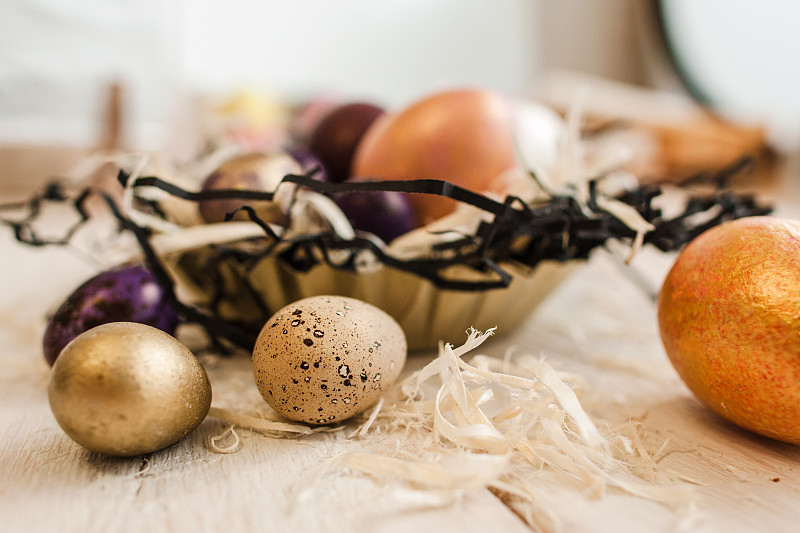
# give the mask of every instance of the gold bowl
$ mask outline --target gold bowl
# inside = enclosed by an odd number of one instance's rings
[[[384,265],[368,272],[352,272],[321,262],[306,271],[300,271],[283,261],[278,254],[271,254],[252,263],[240,261],[233,255],[221,256],[213,246],[204,246],[166,256],[168,267],[184,296],[198,306],[212,310],[214,315],[225,320],[243,324],[251,329],[259,329],[274,311],[294,301],[311,296],[332,294],[356,298],[379,307],[395,318],[405,332],[410,350],[434,349],[440,341],[455,342],[462,338],[471,326],[482,331],[496,326],[501,334],[510,331],[522,322],[533,310],[581,261],[542,261],[534,268],[507,262],[500,265],[512,278],[508,287],[483,290],[456,290],[439,287],[431,281],[415,274]],[[461,265],[454,265],[445,270],[443,274],[460,280],[479,281],[490,276]]]

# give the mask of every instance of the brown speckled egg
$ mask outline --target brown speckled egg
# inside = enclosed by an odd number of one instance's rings
[[[385,312],[372,305],[356,299],[339,296],[316,296],[300,300],[282,308],[269,319],[261,331],[255,345],[252,362],[254,377],[259,391],[270,406],[289,419],[317,425],[339,422],[363,411],[373,405],[398,378],[406,359],[407,347],[405,335],[395,320]]]

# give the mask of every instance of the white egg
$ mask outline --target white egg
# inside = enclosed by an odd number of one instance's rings
[[[531,101],[517,102],[516,111],[515,135],[522,162],[527,167],[532,167],[537,170],[552,171],[557,163],[559,148],[565,129],[564,122],[556,112],[547,106]]]
[[[404,333],[395,320],[379,308],[356,299],[339,296],[316,296],[303,299],[286,306],[273,315],[265,324],[254,347],[252,363],[254,377],[259,391],[270,406],[289,419],[317,425],[339,422],[359,413],[376,403],[381,396],[399,377],[406,359],[407,345]]]

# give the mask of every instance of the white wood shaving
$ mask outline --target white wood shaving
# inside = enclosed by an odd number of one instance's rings
[[[644,219],[636,209],[629,205],[615,199],[598,195],[597,200],[597,206],[608,212],[622,222],[636,233],[630,252],[625,262],[629,264],[637,252],[643,244],[645,234],[655,229],[654,225]]]
[[[297,188],[295,201],[291,206],[291,226],[287,229],[285,237],[289,238],[297,235],[314,234],[329,228],[344,240],[352,240],[355,236],[355,231],[347,217],[333,200],[322,194],[313,191]],[[278,188],[280,192],[286,186]]]
[[[305,435],[313,433],[313,429],[302,424],[276,421],[255,417],[233,412],[219,407],[211,407],[207,416],[209,416],[262,433],[268,436]]]
[[[226,222],[208,224],[183,228],[173,232],[155,234],[150,242],[153,247],[160,255],[167,255],[212,244],[221,244],[243,240],[260,238],[264,236],[264,231],[255,223],[248,221],[240,221],[233,220]],[[284,231],[281,226],[270,224],[270,227],[280,235]]]
[[[366,422],[348,436],[348,438],[352,438],[356,436],[362,437],[366,435],[369,430],[372,426],[383,406],[385,398],[381,397],[376,406],[372,408],[369,417]]]
[[[587,157],[585,144],[581,138],[581,126],[583,118],[583,109],[588,96],[587,90],[581,90],[576,96],[573,103],[568,110],[565,124],[559,144],[557,167],[549,172],[532,162],[527,162],[518,155],[518,159],[530,170],[538,185],[551,196],[559,195],[572,197],[578,204],[584,213],[590,214],[589,201],[589,180],[599,180],[595,199],[598,208],[609,213],[636,233],[626,262],[630,262],[643,244],[645,234],[653,230],[654,226],[645,220],[633,207],[610,196],[614,187],[602,187],[603,180],[612,180],[616,186],[624,184],[617,169],[631,159],[633,154],[629,147],[621,144],[608,146],[593,158]],[[638,179],[627,179],[628,186],[632,187],[638,184]],[[626,173],[622,173],[627,178],[631,177]]]
[[[541,358],[526,354],[507,356],[503,359],[477,355],[468,363],[461,358],[479,346],[493,331],[482,333],[472,330],[463,346],[454,348],[448,344],[440,346],[439,356],[393,389],[384,401],[351,436],[376,451],[342,454],[328,466],[332,469],[345,469],[418,489],[462,491],[473,487],[486,487],[513,500],[515,508],[525,520],[546,521],[558,531],[556,516],[543,510],[535,477],[545,471],[578,481],[597,498],[612,489],[672,506],[679,506],[691,501],[694,493],[689,485],[658,472],[654,455],[648,451],[641,436],[641,425],[632,421],[612,429],[607,424],[597,425],[584,410],[570,383],[581,383],[577,376],[558,372]],[[383,446],[385,436],[402,432],[402,445],[393,440],[390,446]]]
[[[226,431],[219,435],[209,437],[209,447],[215,452],[221,454],[227,454],[236,452],[240,446],[241,440],[235,430],[235,425],[231,425]],[[217,443],[228,438],[229,434],[233,438],[233,442],[226,446],[218,446]]]
[[[142,174],[147,167],[150,157],[148,154],[142,154],[139,159],[132,164],[128,171],[129,177],[123,190],[122,199],[122,210],[130,219],[134,223],[138,226],[155,230],[159,232],[171,232],[177,230],[178,226],[160,217],[147,213],[136,208],[134,201],[137,195],[142,197],[143,191],[137,191],[135,185],[137,180]],[[143,193],[145,198],[147,193]]]
[[[135,477],[139,477],[143,476],[149,472],[152,467],[152,464],[149,458],[145,457],[143,459],[143,463],[139,470],[134,475]]]

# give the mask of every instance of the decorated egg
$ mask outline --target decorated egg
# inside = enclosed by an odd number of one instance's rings
[[[406,360],[407,344],[403,331],[393,318],[375,306],[356,299],[339,296],[314,296],[297,301],[282,308],[266,322],[255,344],[252,362],[253,374],[260,393],[270,406],[289,419],[317,425],[339,422],[359,413],[372,406],[399,376]]]
[[[202,191],[225,190],[240,190],[272,192],[276,189],[285,175],[302,173],[301,165],[290,155],[282,152],[270,153],[253,152],[234,157],[224,162],[204,180]],[[261,217],[269,222],[281,221],[283,217],[278,202],[235,199],[210,199],[199,202],[200,216],[208,223],[223,222],[228,214],[246,204],[253,206]],[[248,218],[242,213],[237,213],[234,217],[244,220]]]
[[[304,145],[297,144],[287,148],[287,152],[291,155],[300,166],[303,172],[308,172],[313,169],[317,169],[313,176],[315,180],[326,182],[330,180],[324,167],[319,159]]]
[[[43,339],[43,352],[48,364],[53,365],[61,350],[73,339],[82,333],[101,324],[120,321],[141,323],[156,327],[172,335],[179,321],[177,312],[166,293],[150,270],[142,265],[133,265],[103,272],[88,280],[75,290],[50,318]]]
[[[382,108],[373,104],[362,102],[355,102],[336,107],[323,117],[314,129],[309,140],[309,149],[322,162],[332,182],[340,182],[345,180],[349,177],[354,154],[359,143],[367,130],[385,112]]]
[[[397,237],[415,228],[415,214],[413,205],[405,193],[394,191],[352,191],[334,195],[333,199],[352,224],[354,229],[370,232],[379,237],[387,244]]]
[[[678,374],[695,396],[719,415],[746,429],[771,438],[800,445],[800,285],[800,220],[764,216],[741,218],[715,226],[694,239],[682,250],[663,283],[658,299],[658,322],[664,347]]]
[[[84,332],[65,347],[53,366],[48,387],[49,403],[57,422],[69,437],[90,450],[111,456],[130,456],[149,453],[176,443],[200,424],[210,410],[211,388],[205,370],[189,349],[175,338],[160,330],[143,324],[128,322],[116,322],[101,325]]]
[[[396,113],[383,115],[372,124],[359,143],[354,156],[352,170],[353,176],[388,180],[441,179],[477,192],[485,191],[501,175],[516,166],[512,131],[513,107],[505,97],[492,91],[473,89],[464,89],[436,93],[420,100]],[[438,196],[420,194],[413,197],[419,225],[425,225],[453,211],[457,205],[456,201]]]

